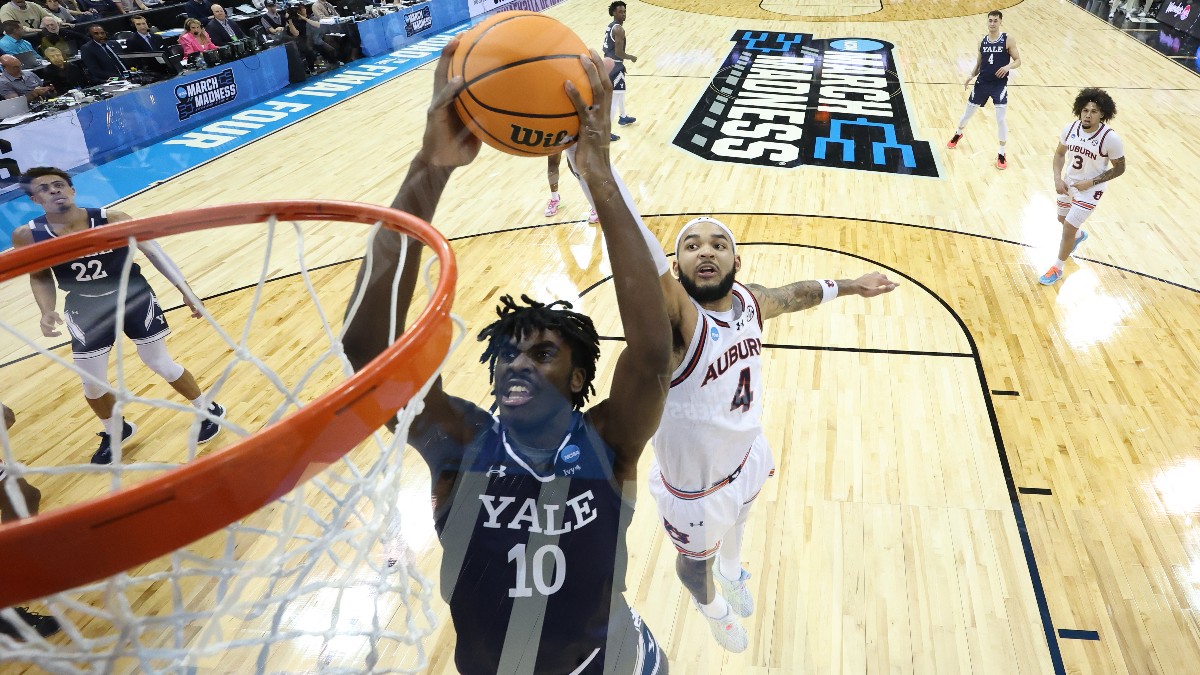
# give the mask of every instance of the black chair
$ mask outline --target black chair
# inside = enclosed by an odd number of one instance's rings
[[[184,60],[183,49],[179,44],[173,44],[168,47],[165,52],[165,58],[167,63],[177,74],[183,72],[185,68],[183,64]]]
[[[117,31],[112,37],[113,40],[121,44],[122,47],[127,48],[132,40],[136,39],[136,34],[131,31]]]
[[[182,28],[185,21],[189,18],[187,12],[180,12],[176,17],[176,26],[174,27]]]

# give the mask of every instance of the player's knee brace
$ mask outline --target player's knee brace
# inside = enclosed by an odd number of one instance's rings
[[[138,353],[141,359],[149,368],[169,382],[173,382],[179,379],[185,371],[184,367],[173,360],[167,350],[165,344],[165,340],[160,339],[150,343],[137,345]]]
[[[1007,125],[1006,114],[1007,105],[995,105],[998,134],[998,138],[1001,143],[1006,142],[1008,129]]]

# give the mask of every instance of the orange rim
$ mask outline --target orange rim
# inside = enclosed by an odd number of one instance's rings
[[[450,317],[457,269],[449,242],[429,224],[410,214],[380,206],[348,202],[307,200],[258,202],[210,207],[112,224],[0,254],[0,282],[98,251],[128,245],[128,238],[153,239],[172,234],[265,221],[274,214],[279,220],[327,220],[376,224],[409,234],[430,248],[439,260],[440,277],[429,305],[394,343],[359,371],[307,406],[226,448],[133,487],[92,500],[0,526],[0,560],[4,561],[4,583],[0,585],[0,607],[6,607],[103,579],[176,550],[258,510],[339,459],[396,415],[434,374],[450,348],[453,331]]]

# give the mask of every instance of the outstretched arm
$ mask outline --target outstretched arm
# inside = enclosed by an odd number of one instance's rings
[[[618,308],[627,343],[616,365],[608,399],[592,409],[589,414],[599,433],[617,454],[617,479],[628,480],[635,476],[637,460],[659,423],[669,385],[670,353],[670,329],[656,264],[639,229],[630,205],[622,195],[614,174],[609,156],[611,83],[602,71],[603,63],[594,52],[584,63],[592,88],[594,105],[587,107],[571,83],[565,85],[581,119],[580,136],[574,158],[575,168],[593,196],[611,261]]]
[[[758,302],[763,321],[783,314],[805,310],[821,304],[827,296],[831,299],[848,295],[856,295],[864,297],[872,297],[890,292],[898,285],[879,272],[872,272],[853,280],[814,280],[795,282],[782,287],[770,288],[755,284],[747,285]]]
[[[185,305],[189,307],[193,318],[200,318],[202,305],[198,295],[191,289],[182,271],[164,250],[159,242],[152,240],[137,243],[138,248],[164,277],[181,292]],[[110,223],[126,221],[133,219],[127,213],[109,210],[107,214]],[[195,303],[191,298],[196,298]]]
[[[369,277],[366,259],[360,268],[353,297],[363,288],[362,303],[347,327],[343,341],[347,357],[356,369],[360,369],[391,344],[389,329],[391,313],[395,312],[398,335],[403,330],[419,272],[422,246],[416,239],[382,228],[373,241],[369,257],[372,262]],[[464,84],[460,77],[447,82],[449,59],[458,44],[456,39],[444,48],[435,73],[434,95],[427,113],[427,124],[421,149],[411,163],[392,207],[412,214],[428,222],[433,220],[438,203],[454,169],[470,163],[478,153],[481,143],[467,131],[449,106]],[[465,425],[466,405],[446,395],[439,377],[426,397],[422,414],[414,421],[411,436],[418,439],[436,428],[454,436],[450,439],[464,443],[468,430]],[[434,449],[416,446],[432,468],[440,461]],[[399,270],[401,275],[396,304],[392,307],[392,282]],[[402,251],[404,268],[399,269]]]

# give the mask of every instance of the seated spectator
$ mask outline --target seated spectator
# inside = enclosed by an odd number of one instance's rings
[[[54,93],[54,88],[50,86],[43,86],[43,81],[30,71],[23,71],[21,63],[16,57],[9,54],[0,56],[0,65],[3,69],[0,73],[0,99],[9,99],[24,95],[31,103]]]
[[[264,0],[263,7],[265,11],[260,20],[265,36],[280,41],[288,41],[296,39],[286,28],[286,19],[278,12],[275,0]]]
[[[76,53],[78,43],[77,36],[64,30],[60,21],[54,16],[43,17],[42,30],[35,48],[44,55],[49,48],[56,48],[69,58]]]
[[[184,5],[184,10],[187,14],[189,18],[194,18],[206,22],[211,16],[210,5],[209,0],[188,0]]]
[[[99,18],[99,14],[92,11],[82,11],[74,9],[70,5],[66,4],[66,0],[45,0],[45,7],[48,13],[57,18],[65,26],[71,26],[80,21],[88,21]]]
[[[0,7],[0,22],[17,21],[23,30],[22,38],[31,38],[39,33],[42,18],[50,13],[36,3],[25,0],[11,0]]]
[[[125,79],[129,74],[129,69],[120,58],[118,52],[121,51],[121,46],[108,42],[106,30],[101,25],[91,25],[89,29],[90,40],[79,49],[83,64],[91,84],[100,84],[112,78]]]
[[[134,37],[126,41],[125,48],[126,52],[143,53],[164,51],[167,47],[163,38],[156,34],[151,32],[147,20],[141,16],[135,16],[130,20],[135,32]]]
[[[30,51],[34,51],[32,44],[24,38],[25,32],[21,23],[14,20],[7,20],[2,23],[4,36],[0,38],[0,49],[6,54],[16,54]]]
[[[88,9],[98,14],[102,17],[108,17],[122,15],[124,12],[121,7],[112,0],[78,0],[86,5]]]
[[[218,46],[222,46],[238,40],[246,39],[246,35],[236,23],[229,21],[224,8],[219,4],[212,4],[211,9],[213,19],[207,23],[206,29],[212,40]]]
[[[312,6],[312,15],[319,20],[336,17],[340,16],[336,8],[327,0],[316,0]]]
[[[76,64],[67,62],[62,52],[56,48],[52,47],[45,50],[44,55],[46,59],[50,61],[50,65],[45,66],[43,70],[46,83],[52,85],[58,94],[62,94],[74,89],[83,88],[86,83],[86,78],[81,68]]]
[[[184,23],[185,32],[179,36],[179,44],[182,48],[185,56],[195,53],[217,49],[217,45],[213,43],[210,37],[203,27],[199,19],[189,18]]]
[[[303,3],[289,8],[287,26],[290,33],[296,38],[296,42],[310,69],[316,68],[319,61],[318,54],[332,67],[338,67],[342,65],[336,58],[334,49],[330,46],[319,36],[313,34],[309,29],[321,27],[319,22],[308,16],[307,8]]]
[[[145,10],[148,9],[147,5],[142,2],[142,0],[114,0],[114,2],[124,15],[141,10]]]

